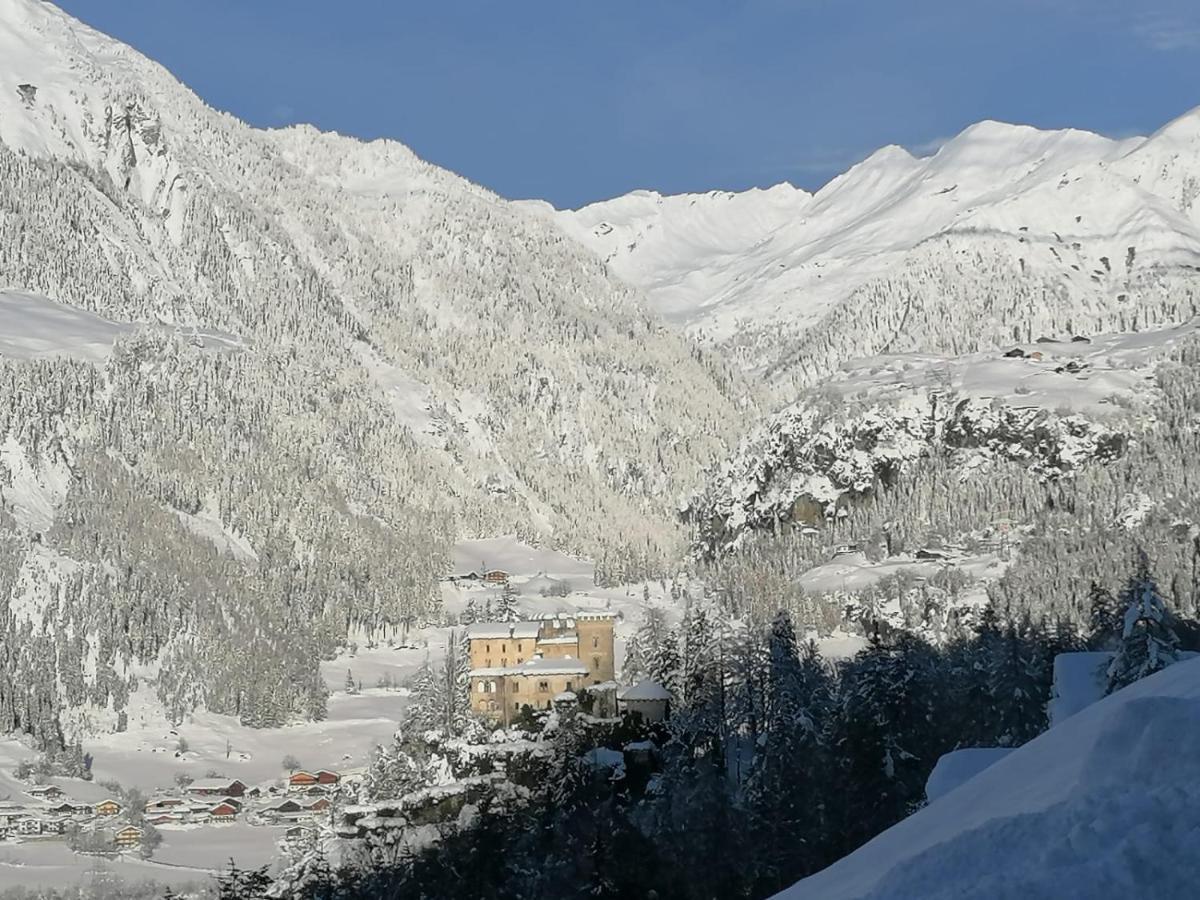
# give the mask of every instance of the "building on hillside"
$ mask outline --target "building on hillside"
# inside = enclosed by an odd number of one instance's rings
[[[238,779],[210,778],[195,780],[185,788],[186,792],[193,797],[242,797],[246,792],[246,785]]]
[[[620,712],[639,713],[646,723],[655,723],[665,721],[669,716],[670,693],[666,688],[656,682],[644,680],[618,693],[618,705]]]
[[[210,821],[217,822],[230,822],[234,821],[239,811],[239,807],[229,800],[225,800],[208,810],[208,817]]]
[[[42,833],[43,824],[41,819],[36,817],[31,816],[17,820],[16,825],[17,833],[23,836],[36,836]]]
[[[120,813],[122,809],[121,804],[110,798],[97,803],[94,808],[94,811],[97,816],[107,817],[116,815]]]
[[[118,848],[126,849],[136,847],[141,844],[143,833],[142,829],[136,826],[128,825],[118,830],[114,836],[114,841]]]
[[[35,785],[26,789],[25,793],[32,797],[42,800],[50,801],[62,799],[65,795],[64,791],[55,785]]]
[[[314,772],[298,771],[289,776],[288,785],[288,792],[307,792],[314,788],[321,790],[334,790],[339,784],[342,778],[338,773],[327,770],[318,770]]]
[[[557,613],[534,620],[511,623],[479,623],[469,626],[471,707],[475,711],[507,724],[526,706],[532,709],[550,709],[557,694],[612,682],[615,670],[614,615],[606,613]]]

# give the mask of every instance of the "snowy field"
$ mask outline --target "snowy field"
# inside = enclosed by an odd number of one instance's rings
[[[876,401],[940,387],[952,389],[960,398],[984,400],[995,399],[1010,406],[1102,414],[1116,410],[1112,398],[1133,398],[1145,392],[1153,382],[1154,369],[1176,344],[1197,332],[1198,323],[1194,321],[1182,325],[1134,333],[1096,334],[1084,341],[1061,340],[1012,345],[993,352],[951,357],[923,354],[902,354],[867,358],[847,363],[828,385],[842,397]],[[1005,357],[1009,350],[1021,350],[1025,357]]]

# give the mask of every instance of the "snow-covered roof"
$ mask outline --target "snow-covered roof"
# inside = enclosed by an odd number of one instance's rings
[[[665,688],[656,682],[648,680],[644,680],[618,693],[618,699],[625,702],[634,701],[667,701],[671,699],[671,693]]]
[[[545,638],[538,641],[538,645],[556,645],[577,644],[579,639],[577,635],[572,636],[565,636]]]
[[[206,778],[204,779],[198,779],[192,782],[187,786],[186,790],[190,792],[199,791],[218,791],[227,789],[236,783],[241,783],[239,779],[219,778]]]
[[[502,623],[480,622],[468,626],[467,633],[469,639],[513,639],[536,638],[540,632],[540,622],[522,621],[514,623]]]
[[[575,702],[577,699],[577,695],[572,691],[562,691],[555,695],[554,701],[558,703],[566,703]]]
[[[589,674],[587,667],[577,660],[571,657],[560,659],[550,659],[535,657],[517,666],[480,668],[471,670],[470,675],[476,677],[516,676]]]

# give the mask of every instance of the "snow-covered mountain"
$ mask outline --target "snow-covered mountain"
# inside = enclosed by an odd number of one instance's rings
[[[1195,852],[1200,744],[1200,660],[1179,663],[1103,699],[990,765],[979,774],[886,831],[835,864],[778,895],[778,900],[889,900],[953,898],[1130,897],[1183,898],[1193,896],[1199,871]]]
[[[50,732],[58,701],[93,715],[81,728],[107,727],[136,676],[151,681],[173,717],[197,703],[259,721],[279,721],[292,711],[320,714],[323,687],[315,667],[355,627],[380,628],[438,613],[437,577],[445,573],[453,538],[515,532],[593,557],[603,578],[661,567],[677,556],[683,533],[673,516],[678,499],[733,433],[738,382],[714,359],[643,311],[639,296],[549,223],[388,141],[366,144],[306,127],[261,132],[210,108],[157,64],[38,0],[0,0],[0,454],[0,643],[17,649],[3,659],[0,695],[0,724]]]
[[[1193,203],[1200,188],[1200,112],[1195,110],[1151,137],[1118,141],[1078,130],[1048,131],[988,121],[970,127],[927,158],[917,158],[898,146],[885,147],[811,195],[784,183],[768,190],[665,197],[643,191],[572,211],[541,211],[597,252],[615,274],[645,290],[653,308],[701,337],[735,352],[746,367],[811,384],[848,359],[887,351],[974,352],[1008,341],[1081,332],[1127,330],[1181,321],[1196,313],[1194,266],[1200,263],[1200,219]]]

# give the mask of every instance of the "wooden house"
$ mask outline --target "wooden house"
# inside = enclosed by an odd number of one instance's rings
[[[218,822],[233,822],[239,812],[239,808],[229,801],[224,801],[209,809],[208,816],[211,821]]]
[[[118,848],[131,848],[139,846],[141,843],[143,832],[141,828],[132,825],[128,825],[118,830],[114,836],[114,841]]]
[[[35,785],[26,789],[25,793],[32,797],[43,800],[50,801],[57,800],[62,798],[66,795],[60,788],[55,785]]]
[[[195,781],[186,787],[186,792],[193,797],[243,797],[248,787],[238,779],[209,778]]]
[[[94,808],[94,811],[97,816],[107,817],[116,815],[120,813],[122,809],[121,804],[110,798],[97,803]],[[146,807],[149,808],[149,803]]]

